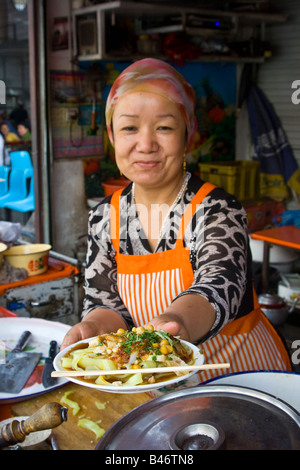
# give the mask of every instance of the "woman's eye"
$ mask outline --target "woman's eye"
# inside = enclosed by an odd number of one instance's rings
[[[134,126],[125,126],[121,129],[124,131],[131,132],[136,131],[137,128]]]
[[[173,130],[172,129],[172,128],[168,126],[160,126],[159,125],[158,130],[167,131]]]

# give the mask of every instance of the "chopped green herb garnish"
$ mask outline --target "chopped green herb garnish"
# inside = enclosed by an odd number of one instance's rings
[[[171,338],[169,333],[162,331],[164,330],[159,330],[155,332],[157,333],[156,334],[163,339],[167,339],[171,346],[172,344],[172,346],[177,342],[179,341],[177,340],[175,340],[175,341]]]
[[[129,354],[136,349],[142,345],[145,352],[153,350],[153,344],[157,343],[161,341],[161,339],[167,339],[170,345],[174,345],[177,340],[174,341],[170,336],[170,334],[165,332],[161,330],[157,331],[153,331],[145,330],[142,334],[138,334],[133,331],[129,331],[124,334],[126,339],[122,342],[123,348],[126,353]]]

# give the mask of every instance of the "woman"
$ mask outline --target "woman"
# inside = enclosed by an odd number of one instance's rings
[[[16,143],[20,142],[20,139],[14,132],[10,131],[10,129],[7,123],[2,123],[0,129],[2,134],[4,138],[6,143]]]
[[[18,133],[20,136],[22,141],[31,141],[32,139],[30,124],[29,124],[25,122],[22,122],[18,124],[17,129],[18,129]]]
[[[260,310],[253,290],[247,230],[247,218],[243,209],[233,196],[185,172],[185,156],[196,128],[195,115],[195,95],[193,89],[180,74],[167,64],[155,59],[144,59],[133,64],[120,75],[112,87],[107,101],[106,116],[108,135],[115,149],[116,162],[121,172],[133,183],[102,202],[90,213],[84,309],[82,321],[71,329],[64,340],[62,348],[78,340],[100,334],[151,322],[155,329],[162,329],[189,341],[202,345],[206,362],[230,362],[231,369],[199,374],[202,381],[220,373],[257,369],[290,370],[289,357],[276,333]]]

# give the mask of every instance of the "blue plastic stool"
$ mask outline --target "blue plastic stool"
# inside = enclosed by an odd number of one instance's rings
[[[9,187],[8,191],[4,196],[0,197],[0,208],[4,208],[8,202],[24,200],[28,194],[27,181],[28,177],[33,179],[33,170],[29,170],[13,169],[10,174],[9,183]]]
[[[10,167],[6,166],[7,165],[4,165],[0,166],[0,198],[8,192],[9,184],[9,179]]]
[[[28,196],[21,200],[16,201],[6,202],[4,206],[5,208],[13,210],[24,213],[32,211],[35,209],[35,205],[34,184],[34,179],[35,178],[31,177],[30,184],[30,190]]]
[[[32,169],[33,167],[31,158],[30,154],[26,151],[12,151],[14,152],[10,152],[10,156],[11,164],[12,169]]]

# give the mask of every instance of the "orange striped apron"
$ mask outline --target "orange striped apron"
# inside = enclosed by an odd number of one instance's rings
[[[159,253],[154,253],[143,255],[124,255],[119,252],[119,201],[122,189],[114,193],[111,200],[111,204],[114,209],[111,213],[111,230],[112,242],[116,251],[118,291],[136,326],[148,324],[154,318],[163,313],[175,297],[192,285],[194,281],[194,275],[190,260],[189,250],[184,247],[183,240],[183,234],[198,206],[215,186],[209,183],[205,183],[196,194],[183,215],[174,249]],[[203,371],[199,374],[200,381],[205,381],[217,376],[230,373],[254,370],[291,370],[290,361],[286,350],[275,330],[262,312],[258,303],[256,294],[253,290],[254,300],[254,310],[245,316],[230,322],[214,337],[205,341],[202,346],[206,363],[227,362],[231,364],[230,369]]]

